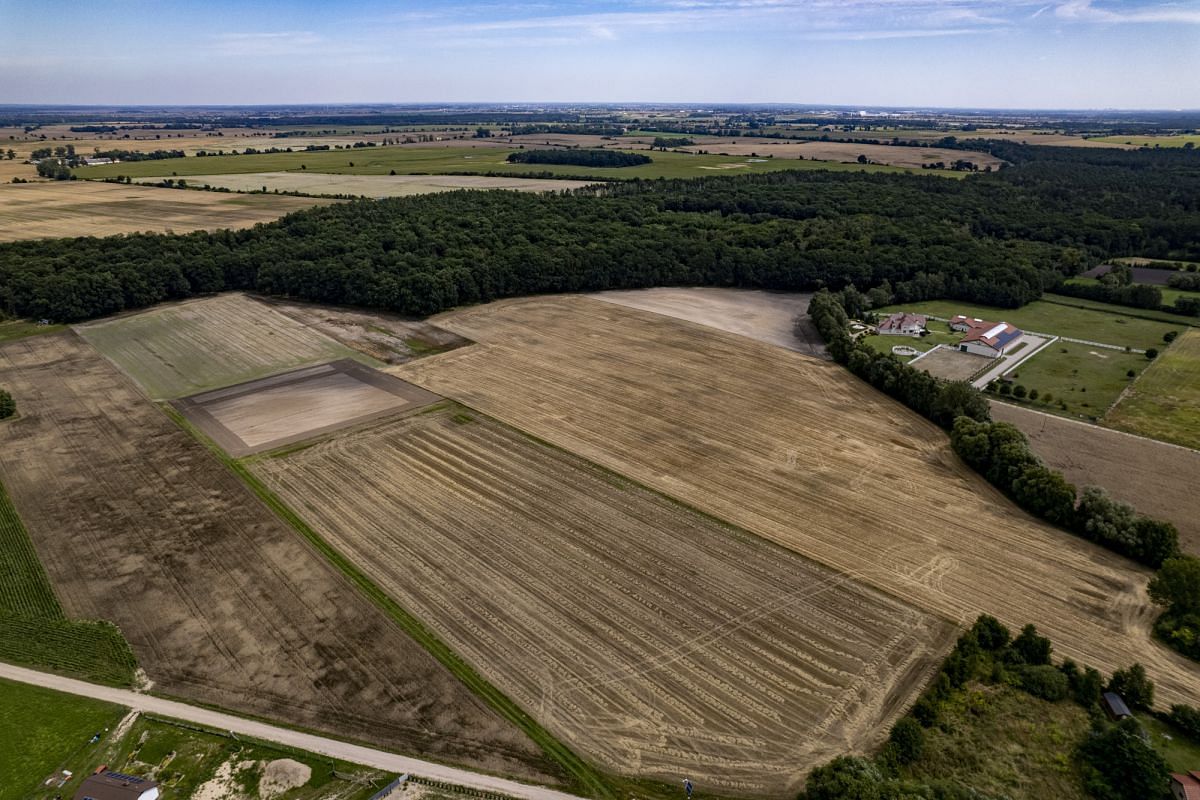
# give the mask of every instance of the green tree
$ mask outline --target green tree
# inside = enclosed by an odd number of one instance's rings
[[[1018,384],[1013,388],[1012,392],[1013,396],[1018,399],[1022,399],[1026,397],[1027,393],[1027,389],[1022,385]]]
[[[1148,360],[1152,360],[1158,357],[1158,352],[1157,348],[1150,348],[1146,351],[1145,355]]]
[[[1130,718],[1106,729],[1096,729],[1080,749],[1080,754],[1088,769],[1085,778],[1086,787],[1092,795],[1103,800],[1166,800],[1170,797],[1169,784],[1169,768],[1161,756],[1144,740],[1141,725],[1134,719]]]
[[[893,727],[889,736],[889,742],[899,763],[903,765],[911,764],[920,758],[924,748],[925,740],[924,732],[920,724],[916,719],[906,716],[898,721]]]
[[[1154,684],[1148,677],[1143,666],[1136,663],[1126,670],[1118,670],[1114,672],[1106,687],[1106,691],[1120,694],[1131,708],[1149,709],[1153,706],[1154,690]]]
[[[0,389],[0,419],[6,419],[15,415],[16,411],[16,407],[15,402],[10,393],[6,390]]]
[[[1072,521],[1075,512],[1076,488],[1066,480],[1062,474],[1040,465],[1034,465],[1026,468],[1012,484],[1012,498],[1022,507],[1034,514],[1054,523],[1064,525]]]
[[[814,768],[809,774],[802,800],[881,800],[882,796],[883,777],[878,767],[867,759],[855,756],[840,756],[824,765]]]
[[[1188,554],[1166,559],[1148,586],[1148,593],[1154,602],[1167,608],[1174,614],[1200,613],[1200,559]]]
[[[1001,650],[1011,642],[1010,630],[991,615],[981,615],[975,622],[971,629],[980,647],[984,650],[993,652]]]
[[[1027,624],[1013,641],[1011,646],[1013,651],[1020,656],[1022,662],[1029,665],[1045,665],[1050,663],[1052,650],[1052,645],[1049,639],[1038,634],[1035,625]]]

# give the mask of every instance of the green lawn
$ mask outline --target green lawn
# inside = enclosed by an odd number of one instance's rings
[[[1200,134],[1175,134],[1173,135],[1116,135],[1100,137],[1091,137],[1090,141],[1118,144],[1129,144],[1150,147],[1182,147],[1190,141],[1195,147],[1200,147]]]
[[[1143,349],[1163,346],[1162,335],[1171,330],[1180,330],[1180,326],[1169,322],[1140,318],[1132,315],[1142,312],[1102,303],[1089,303],[1087,308],[1069,306],[1043,299],[1036,301],[1018,309],[1003,309],[949,300],[922,301],[901,305],[895,305],[875,310],[881,315],[901,310],[925,313],[947,318],[961,313],[991,321],[1006,321],[1026,330]],[[1063,298],[1064,302],[1076,303],[1075,298]]]
[[[121,707],[35,687],[0,680],[0,800],[17,800],[28,797],[52,773],[99,750],[104,743],[88,744],[93,735],[115,725],[125,712]],[[45,791],[50,798],[62,790]]]
[[[952,332],[946,324],[931,320],[926,325],[931,334],[918,338],[889,335],[885,336],[873,335],[863,337],[861,341],[867,346],[874,350],[884,353],[891,353],[891,348],[896,345],[907,345],[924,353],[939,344],[956,344],[961,337],[962,333]]]
[[[514,149],[464,145],[451,148],[381,147],[352,150],[201,157],[123,163],[76,169],[75,174],[81,178],[103,178],[124,175],[134,177],[161,177],[302,170],[340,174],[386,175],[394,170],[396,174],[500,173],[519,176],[549,173],[564,177],[593,177],[609,180],[640,178],[682,178],[729,174],[759,173],[793,169],[809,170],[858,171],[933,174],[961,178],[965,173],[794,159],[767,159],[668,152],[652,153],[653,163],[639,166],[602,168],[537,164],[509,164],[505,159]]]
[[[1143,355],[1092,347],[1059,340],[1018,366],[1013,375],[1013,383],[1037,390],[1041,396],[1038,401],[1023,403],[1029,407],[1076,416],[1099,418],[1114,404],[1121,393],[1133,380],[1126,375],[1129,370],[1139,373],[1150,365],[1150,361]],[[1044,396],[1048,392],[1054,396],[1050,404],[1045,403]]]
[[[1104,423],[1110,427],[1194,448],[1200,448],[1200,330],[1189,329],[1167,348],[1136,382],[1131,391],[1105,418]]]
[[[1183,772],[1200,769],[1200,743],[1190,738],[1184,733],[1173,726],[1149,715],[1139,715],[1138,718],[1149,735],[1154,746],[1164,758],[1173,771]]]

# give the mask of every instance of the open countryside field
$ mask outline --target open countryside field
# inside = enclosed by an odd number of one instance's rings
[[[189,185],[227,188],[237,192],[296,192],[309,195],[347,195],[377,198],[406,196],[464,189],[501,189],[538,192],[549,191],[566,191],[591,185],[595,182],[553,179],[493,177],[478,175],[449,176],[415,175],[344,175],[303,171],[201,175],[187,178]],[[159,178],[140,178],[137,183],[158,183]]]
[[[693,322],[819,357],[825,357],[825,346],[818,332],[809,325],[802,326],[803,335],[797,335],[796,318],[805,316],[812,294],[704,287],[671,288],[670,287],[633,290],[611,290],[590,295],[597,299]]]
[[[133,383],[73,332],[9,342],[0,348],[0,384],[13,391],[23,416],[0,427],[0,479],[8,490],[68,616],[117,622],[157,691],[196,703],[216,705],[383,746],[533,779],[554,780],[537,746],[485,705],[272,512],[202,444],[172,422]]]
[[[135,162],[81,168],[74,171],[79,178],[100,178],[127,175],[135,178],[209,176],[229,174],[304,171],[352,175],[424,174],[475,174],[496,173],[512,176],[555,176],[610,180],[641,178],[676,178],[697,177],[730,171],[740,174],[795,169],[818,169],[842,171],[907,172],[904,168],[789,159],[753,159],[734,156],[700,155],[677,152],[657,152],[651,155],[653,163],[638,166],[604,168],[545,164],[507,163],[506,157],[517,150],[489,146],[466,145],[450,148],[382,147],[354,150],[207,157]],[[963,173],[927,171],[932,174],[961,177]]]
[[[89,699],[62,694],[47,689],[0,680],[0,800],[24,800],[34,794],[37,787],[66,761],[88,747],[93,734],[104,731],[116,725],[125,712],[120,707]]]
[[[1193,147],[1200,147],[1200,134],[1190,134],[1156,135],[1115,135],[1100,137],[1093,137],[1090,141],[1103,143],[1111,145],[1122,145],[1138,147],[1184,147],[1190,143]]]
[[[102,236],[139,232],[182,232],[248,227],[261,222],[269,222],[291,212],[325,202],[302,198],[182,191],[151,187],[92,182],[57,181],[14,185],[0,185],[0,241],[7,241],[57,237]]]
[[[1090,424],[1049,415],[1010,403],[992,402],[993,419],[1014,424],[1028,437],[1035,453],[1052,468],[1063,472],[1068,481],[1080,487],[1090,485],[1103,487],[1114,497],[1135,506],[1142,513],[1174,523],[1179,530],[1181,545],[1186,552],[1200,556],[1200,495],[1195,484],[1196,475],[1200,475],[1200,452],[1129,435]]]
[[[1132,371],[1135,376],[1152,364],[1144,355],[1059,340],[1048,346],[1008,374],[1014,384],[1039,392],[1039,401],[1027,401],[1039,409],[1095,420],[1102,417],[1134,380],[1127,374]],[[1045,400],[1048,392],[1052,396],[1050,401]]]
[[[1176,339],[1142,375],[1103,420],[1104,424],[1122,430],[1193,448],[1200,449],[1200,330],[1189,329]]]
[[[882,316],[897,311],[909,311],[949,318],[960,313],[994,322],[1007,321],[1024,330],[1141,349],[1161,347],[1163,333],[1180,328],[1167,322],[1132,316],[1140,311],[1094,302],[1087,309],[1045,300],[1039,300],[1017,309],[996,308],[951,300],[927,300],[881,308],[876,311]],[[1063,299],[1073,304],[1074,298]]]
[[[452,406],[342,437],[285,456],[257,460],[252,468],[322,535],[481,672],[568,744],[615,773],[673,781],[685,773],[711,792],[791,797],[808,769],[841,752],[871,747],[915,696],[956,633],[953,626],[788,552],[706,518],[486,418]]]
[[[345,358],[370,359],[262,303],[237,293],[161,306],[142,312],[75,327],[80,335],[134,379],[155,399],[173,398],[244,382],[293,368]]]
[[[1084,540],[1039,522],[1020,511],[951,453],[945,432],[862,383],[839,366],[723,332],[582,297],[553,297],[495,303],[440,315],[431,320],[481,344],[389,370],[444,396],[449,396],[558,446],[935,614],[965,623],[985,611],[1016,627],[1032,621],[1052,637],[1060,653],[1107,671],[1141,660],[1158,686],[1160,703],[1191,701],[1200,693],[1200,674],[1193,663],[1153,641],[1150,630],[1155,611],[1144,594],[1149,572]]]
[[[744,157],[753,155],[787,159],[799,158],[841,162],[856,162],[859,155],[864,155],[873,163],[908,168],[921,169],[926,165],[941,162],[948,165],[960,159],[974,162],[981,171],[987,168],[997,169],[1006,162],[987,153],[931,147],[919,147],[812,140],[799,142],[783,140],[743,138],[732,143],[724,140],[702,142],[683,149],[693,153],[700,150]]]

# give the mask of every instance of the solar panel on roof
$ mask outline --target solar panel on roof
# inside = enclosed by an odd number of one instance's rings
[[[138,777],[112,771],[109,771],[105,774],[116,779],[131,783],[139,783],[144,782],[144,779]]]

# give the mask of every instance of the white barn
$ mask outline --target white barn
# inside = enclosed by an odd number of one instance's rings
[[[973,327],[970,331],[959,343],[959,350],[995,358],[1003,355],[1011,349],[1022,336],[1022,331],[1006,322],[994,323],[989,327]]]

